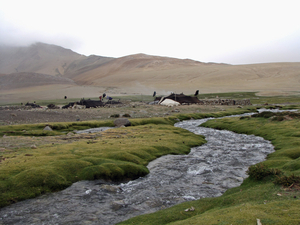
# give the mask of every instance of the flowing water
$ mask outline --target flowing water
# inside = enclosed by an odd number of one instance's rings
[[[247,176],[246,172],[249,166],[265,160],[266,155],[274,151],[273,146],[263,138],[251,135],[238,134],[228,131],[221,131],[209,128],[197,127],[209,119],[180,121],[174,126],[183,128],[195,133],[204,135],[207,141],[204,145],[192,148],[188,155],[167,155],[150,162],[148,166],[150,173],[146,176],[130,182],[118,184],[107,183],[101,180],[89,181],[81,181],[60,192],[48,194],[13,204],[4,208],[0,209],[0,224],[110,224],[114,224],[138,215],[153,212],[187,201],[210,197],[221,196],[227,189],[239,186]]]

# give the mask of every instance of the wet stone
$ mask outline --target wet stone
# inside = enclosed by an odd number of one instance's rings
[[[23,224],[105,224],[115,224],[141,214],[150,213],[184,202],[203,198],[220,196],[229,188],[239,186],[247,176],[246,172],[249,166],[265,160],[266,156],[275,150],[270,142],[252,135],[242,135],[227,131],[221,131],[197,126],[209,119],[202,120],[192,120],[179,122],[174,126],[183,128],[200,135],[204,135],[207,141],[204,145],[192,148],[189,155],[167,155],[159,158],[149,163],[148,168],[150,172],[147,176],[125,183],[117,184],[105,182],[100,180],[92,181],[80,181],[62,191],[41,196],[13,204],[4,208],[0,209],[0,224],[12,224],[16,225]]]

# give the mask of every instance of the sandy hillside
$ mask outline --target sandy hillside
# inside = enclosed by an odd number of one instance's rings
[[[118,58],[111,58],[99,56],[84,56],[58,46],[39,43],[28,47],[0,49],[0,103],[26,101],[45,99],[59,99],[66,95],[71,98],[80,98],[97,97],[104,92],[110,95],[139,94],[151,95],[155,90],[159,96],[170,92],[192,94],[198,89],[201,93],[211,93],[245,91],[255,91],[265,95],[288,94],[294,94],[299,92],[300,70],[300,63],[274,63],[243,65],[234,65],[211,63],[204,63],[188,59],[179,59],[141,54],[137,54]]]
[[[189,94],[191,94],[198,90],[202,93],[242,91],[254,91],[267,93],[274,92],[289,92],[298,91],[300,75],[300,63],[282,63],[251,65],[239,65],[207,64],[190,61],[185,63],[180,64],[175,61],[166,61],[154,59],[151,65],[149,62],[143,63],[144,60],[137,60],[131,59],[121,63],[121,68],[111,63],[104,68],[100,67],[94,70],[84,73],[79,76],[74,78],[74,81],[80,84],[109,87],[124,93],[129,92],[151,94],[154,90],[161,94],[164,94],[171,91],[179,93],[183,92]],[[156,62],[156,67],[149,67]]]

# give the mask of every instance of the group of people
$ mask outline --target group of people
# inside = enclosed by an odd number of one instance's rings
[[[99,96],[100,101],[102,101],[105,97],[109,100],[112,100],[114,98],[107,96],[107,98],[105,93],[104,92],[102,96]]]

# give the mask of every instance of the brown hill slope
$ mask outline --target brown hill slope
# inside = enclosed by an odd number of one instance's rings
[[[193,61],[151,56],[145,56],[139,58],[140,54],[116,59],[104,65],[85,72],[77,76],[71,77],[77,84],[108,87],[125,92],[129,90],[139,93],[144,93],[151,94],[155,90],[163,94],[171,91],[179,93],[184,92],[194,93],[198,88],[202,93],[215,92],[249,91],[268,92],[285,92],[298,91],[300,76],[300,63],[277,63],[261,64],[243,65],[209,64]]]
[[[93,85],[97,85],[101,83],[104,78],[111,80],[110,77],[117,75],[124,75],[124,77],[118,77],[113,83],[121,82],[120,80],[132,81],[131,74],[149,72],[147,71],[158,73],[163,70],[170,70],[188,67],[202,65],[207,65],[200,62],[187,59],[179,59],[166,57],[154,56],[143,54],[136,54],[114,59],[106,62],[96,67],[89,70],[81,71],[81,73],[68,73],[68,70],[65,75],[70,78],[74,80],[77,84]]]

